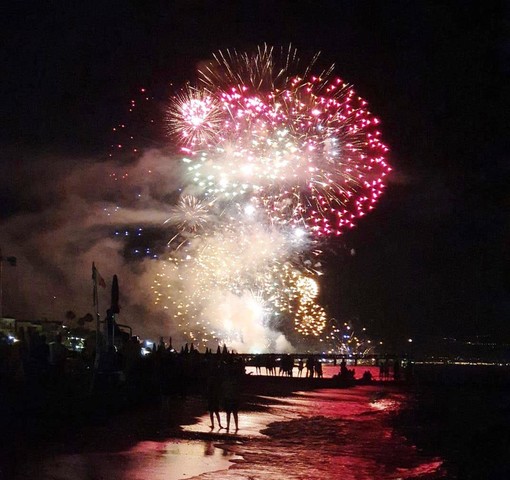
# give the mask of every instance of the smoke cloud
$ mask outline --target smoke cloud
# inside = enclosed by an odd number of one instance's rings
[[[158,150],[150,150],[132,164],[70,160],[59,158],[41,158],[12,162],[12,170],[2,172],[1,188],[9,198],[0,221],[0,245],[4,256],[17,256],[17,267],[3,266],[3,314],[22,319],[41,319],[64,320],[66,310],[72,310],[79,317],[93,311],[91,266],[93,261],[108,285],[106,290],[99,289],[100,315],[104,315],[110,301],[110,286],[113,275],[118,274],[121,294],[120,322],[130,324],[136,333],[144,337],[173,334],[171,319],[151,307],[153,302],[149,288],[158,265],[147,257],[137,260],[127,255],[126,246],[134,232],[141,228],[160,227],[167,217],[169,196],[179,189],[179,163]]]
[[[99,288],[99,313],[103,318],[110,303],[110,286],[114,273],[119,277],[121,310],[118,322],[132,326],[134,333],[144,338],[173,337],[175,342],[184,341],[182,320],[176,317],[176,311],[155,303],[153,284],[163,268],[158,253],[163,253],[169,235],[164,224],[182,191],[183,177],[178,160],[159,150],[149,150],[138,160],[128,164],[111,161],[103,162],[49,157],[21,161],[9,172],[3,172],[1,186],[9,195],[11,209],[3,211],[0,220],[0,244],[4,256],[17,256],[17,267],[3,266],[3,313],[19,319],[36,319],[65,320],[66,311],[72,310],[78,319],[88,313],[94,314],[91,267],[93,261],[107,285],[106,289]],[[268,325],[267,316],[251,291],[232,293],[219,288],[208,293],[200,307],[202,317],[208,319],[210,329],[224,332],[223,337],[237,352],[292,351],[292,347],[283,334]],[[241,248],[235,258],[226,250],[224,255],[231,260],[227,276],[240,269],[252,277],[277,254],[285,258],[285,239],[258,226],[255,220],[247,223],[252,230],[248,243]],[[196,251],[237,247],[237,235],[194,240]],[[142,246],[147,231],[159,238],[161,251],[148,252]],[[195,280],[192,276],[187,279],[184,288],[190,291],[196,287]]]

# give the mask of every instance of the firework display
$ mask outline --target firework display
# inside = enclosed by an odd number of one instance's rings
[[[310,73],[316,59],[304,69],[300,68],[296,50],[292,48],[278,50],[262,45],[255,53],[220,52],[199,72],[197,85],[188,87],[173,99],[167,113],[168,133],[180,144],[185,175],[181,198],[171,210],[166,224],[173,231],[169,244],[170,254],[154,286],[157,304],[169,309],[189,338],[199,344],[210,340],[236,342],[248,351],[253,338],[261,350],[276,342],[285,322],[302,336],[319,337],[326,329],[326,312],[318,303],[320,242],[339,235],[354,225],[357,219],[372,209],[383,191],[390,168],[385,159],[388,148],[381,142],[378,119],[368,111],[367,103],[345,82],[331,76],[331,68],[315,76]]]
[[[329,324],[327,329],[324,333],[323,340],[327,353],[339,353],[345,355],[357,355],[362,356],[374,353],[375,349],[384,343],[379,340],[375,341],[368,333],[366,327],[362,327],[359,332],[355,332],[353,322],[347,322],[341,323],[333,318]],[[360,323],[358,321],[354,323]]]

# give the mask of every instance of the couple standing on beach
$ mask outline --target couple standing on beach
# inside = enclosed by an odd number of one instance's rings
[[[227,423],[226,427],[227,433],[230,429],[231,418],[233,415],[235,426],[235,431],[238,431],[238,416],[240,401],[240,384],[241,378],[244,373],[244,369],[241,364],[234,362],[212,366],[208,377],[207,390],[207,401],[211,424],[211,429],[215,429],[214,418],[215,416],[220,429],[224,428],[221,423],[220,414],[222,407],[226,414]]]

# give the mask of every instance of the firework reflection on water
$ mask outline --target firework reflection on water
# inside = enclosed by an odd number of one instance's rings
[[[320,480],[327,478],[338,478],[350,480],[440,479],[446,476],[440,458],[423,455],[391,426],[390,418],[398,412],[406,398],[405,394],[389,387],[367,386],[354,389],[336,390],[332,389],[298,393],[291,398],[271,399],[269,410],[262,412],[245,412],[240,415],[240,429],[235,436],[230,437],[222,430],[213,432],[218,440],[224,440],[223,448],[242,457],[244,461],[238,461],[227,471],[221,472],[221,478],[226,480],[279,478],[283,480],[301,478]],[[200,417],[199,423],[185,428],[186,432],[210,432],[208,416]],[[206,480],[218,479],[218,472],[202,474],[199,478]]]
[[[224,430],[210,430],[208,414],[202,415],[196,424],[185,426],[178,438],[143,439],[128,448],[122,448],[126,441],[126,427],[110,429],[107,443],[98,446],[94,431],[83,434],[89,436],[94,449],[75,453],[60,453],[49,444],[44,454],[27,453],[15,479],[34,478],[45,480],[119,478],[134,480],[149,478],[154,479],[176,480],[192,478],[206,480],[272,479],[293,480],[297,478],[316,480],[340,478],[348,480],[447,479],[441,459],[423,454],[394,428],[390,420],[403,406],[407,398],[403,391],[386,384],[345,389],[331,389],[297,393],[291,397],[267,398],[266,407],[260,406],[254,411],[241,411],[239,419],[239,431],[228,433]],[[159,416],[160,412],[154,411],[153,416]]]

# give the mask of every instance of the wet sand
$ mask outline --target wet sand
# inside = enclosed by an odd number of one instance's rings
[[[5,395],[0,400],[0,480],[15,478],[20,466],[30,462],[37,463],[48,455],[81,454],[93,453],[101,450],[102,445],[109,451],[128,451],[140,442],[147,441],[157,442],[170,438],[189,440],[201,437],[200,431],[184,435],[181,426],[194,424],[205,413],[206,405],[204,398],[195,392],[201,389],[197,386],[194,394],[186,397],[172,396],[168,398],[168,403],[155,394],[137,406],[126,401],[122,394],[91,396],[86,394],[77,396],[66,391],[49,395],[37,390],[21,393],[18,397]],[[312,382],[305,379],[289,379],[263,376],[255,378],[250,375],[246,377],[244,388],[244,409],[250,411],[261,411],[267,408],[268,399],[262,399],[259,394],[269,397],[290,395],[297,390],[309,389],[324,385],[318,380]],[[213,431],[207,438],[216,440]]]
[[[197,477],[203,480],[223,479],[228,480],[250,479],[255,480],[273,479],[288,480],[299,478],[310,480],[321,480],[325,478],[348,480],[386,480],[407,479],[438,480],[447,478],[442,459],[419,450],[398,432],[391,420],[405,403],[406,395],[399,388],[386,384],[357,387],[352,389],[326,389],[298,392],[292,397],[272,398],[268,408],[263,412],[244,412],[239,433],[232,437],[227,436],[219,437],[217,445],[229,452],[239,455],[243,460],[233,460],[233,465],[219,476],[209,472]],[[190,432],[205,431],[207,421],[205,416],[198,425],[189,426],[185,430]]]
[[[10,479],[37,478],[42,480],[81,479],[94,480],[119,478],[134,480],[147,478],[173,480],[192,478],[208,479],[335,478],[338,470],[345,479],[439,478],[440,459],[420,456],[386,421],[403,400],[399,389],[387,383],[346,389],[323,389],[324,381],[319,380],[251,377],[245,381],[243,410],[240,415],[240,428],[238,432],[210,428],[204,400],[201,396],[172,397],[167,405],[157,402],[110,416],[93,425],[84,424],[78,431],[66,431],[37,443],[40,448],[30,448],[17,457]]]

